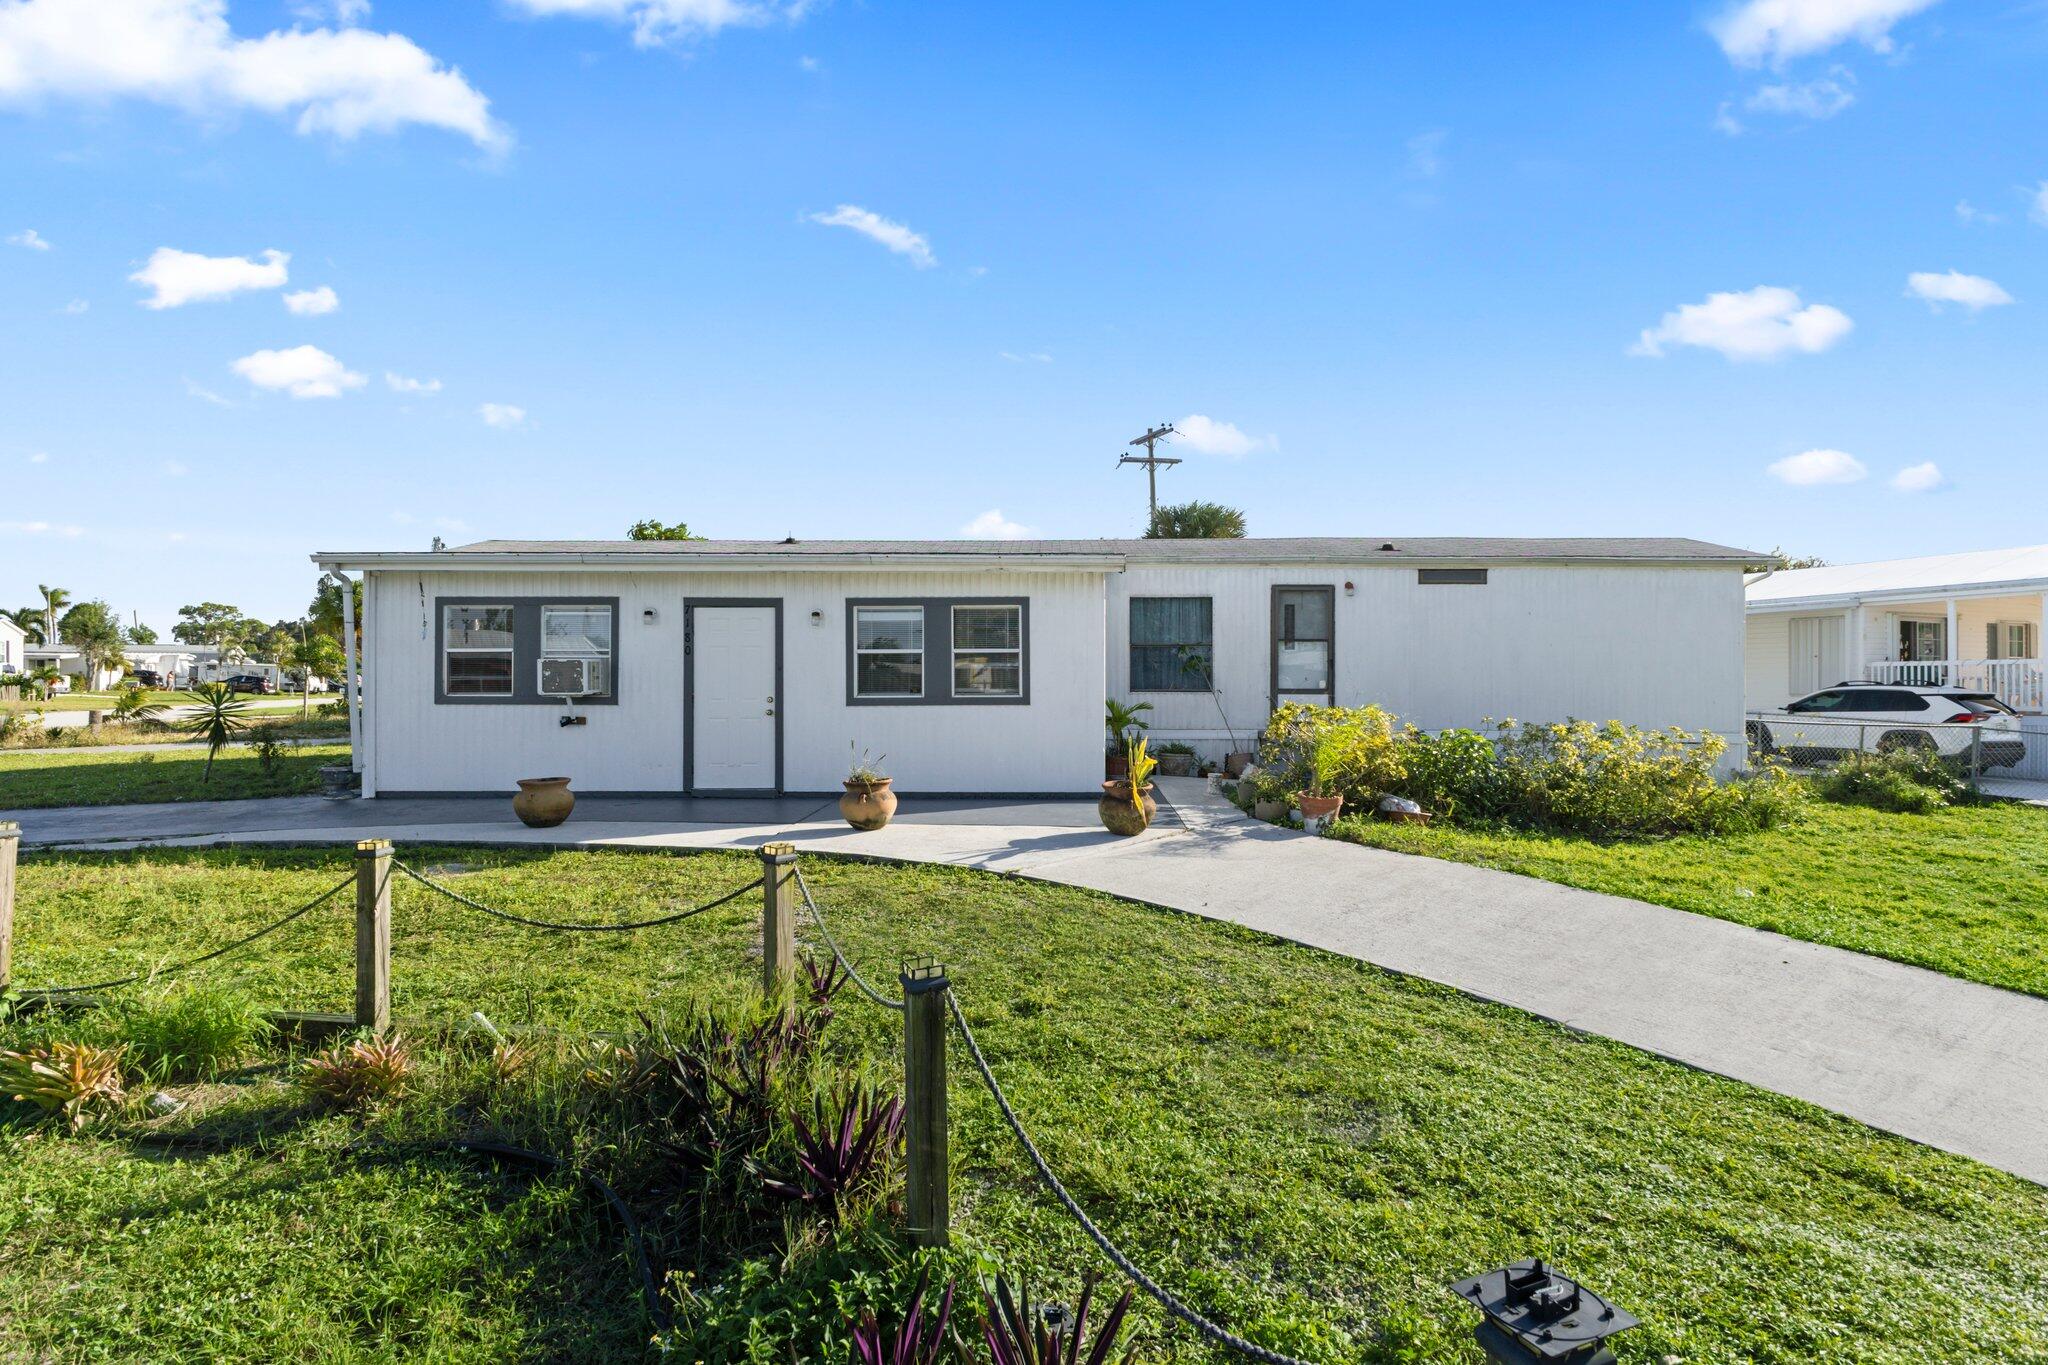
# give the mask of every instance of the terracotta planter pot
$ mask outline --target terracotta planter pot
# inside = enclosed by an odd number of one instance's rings
[[[1128,777],[1128,759],[1123,753],[1114,753],[1105,755],[1105,778],[1114,780]]]
[[[1305,793],[1297,795],[1297,803],[1305,819],[1326,820],[1334,818],[1340,812],[1343,802],[1342,796],[1315,796]]]
[[[1227,755],[1224,764],[1225,773],[1234,778],[1241,777],[1246,769],[1253,763],[1255,757],[1251,752],[1239,751]]]
[[[564,777],[517,780],[521,791],[513,797],[514,812],[525,825],[536,828],[546,828],[560,825],[568,818],[575,804],[575,795],[568,790],[569,778]]]
[[[1128,782],[1104,781],[1103,792],[1098,804],[1098,813],[1105,828],[1114,834],[1127,837],[1144,833],[1156,815],[1157,806],[1152,794],[1153,787],[1148,782],[1138,795],[1143,809],[1133,805],[1132,788]]]
[[[891,788],[892,779],[884,777],[871,782],[847,781],[843,783],[845,791],[838,803],[842,816],[852,828],[862,831],[878,830],[888,825],[898,807],[898,798]]]

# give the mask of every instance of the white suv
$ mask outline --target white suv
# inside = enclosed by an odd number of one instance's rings
[[[1886,753],[1914,748],[1984,769],[2015,766],[2026,756],[2018,713],[1990,693],[1885,683],[1845,682],[1787,704],[1782,711],[1754,714],[1746,725],[1750,747],[1762,754],[1780,753],[1795,763],[1824,762],[1855,751]]]

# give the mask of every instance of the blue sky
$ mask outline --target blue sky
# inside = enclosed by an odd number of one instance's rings
[[[1255,534],[1679,534],[1848,560],[2044,542],[2039,485],[2048,430],[2043,320],[2048,304],[2048,6],[2001,0],[1755,0],[1723,6],[1520,6],[969,5],[866,0],[500,0],[471,4],[170,0],[0,0],[0,604],[54,581],[168,629],[181,602],[225,599],[268,618],[304,608],[313,549],[424,546],[429,538],[614,536],[645,515],[728,536],[1127,535],[1142,523],[1143,474],[1112,467],[1124,441],[1155,421],[1198,418],[1162,493],[1241,505]]]

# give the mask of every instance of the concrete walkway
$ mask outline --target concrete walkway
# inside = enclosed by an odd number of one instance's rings
[[[954,864],[1094,889],[1243,925],[1441,983],[1815,1104],[2048,1185],[2048,1001],[1679,911],[1479,868],[1351,846],[1251,821],[1193,779],[1161,779],[1164,819],[1141,838],[1119,841],[1100,830],[1091,802],[905,802],[893,825],[870,835],[848,830],[829,801],[584,800],[567,827],[530,831],[510,819],[506,798],[332,802],[319,798],[12,812],[29,843],[344,842],[375,835],[398,843],[486,841],[581,846],[751,847],[781,838],[813,851]]]

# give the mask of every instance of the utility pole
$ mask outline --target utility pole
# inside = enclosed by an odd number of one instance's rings
[[[1155,443],[1176,433],[1172,423],[1163,423],[1128,443],[1132,447],[1143,446],[1147,452],[1144,456],[1122,455],[1117,463],[1119,467],[1128,464],[1145,465],[1148,473],[1149,505],[1148,530],[1156,517],[1158,509],[1156,480],[1158,467],[1176,465],[1182,462],[1179,457],[1157,456]]]

